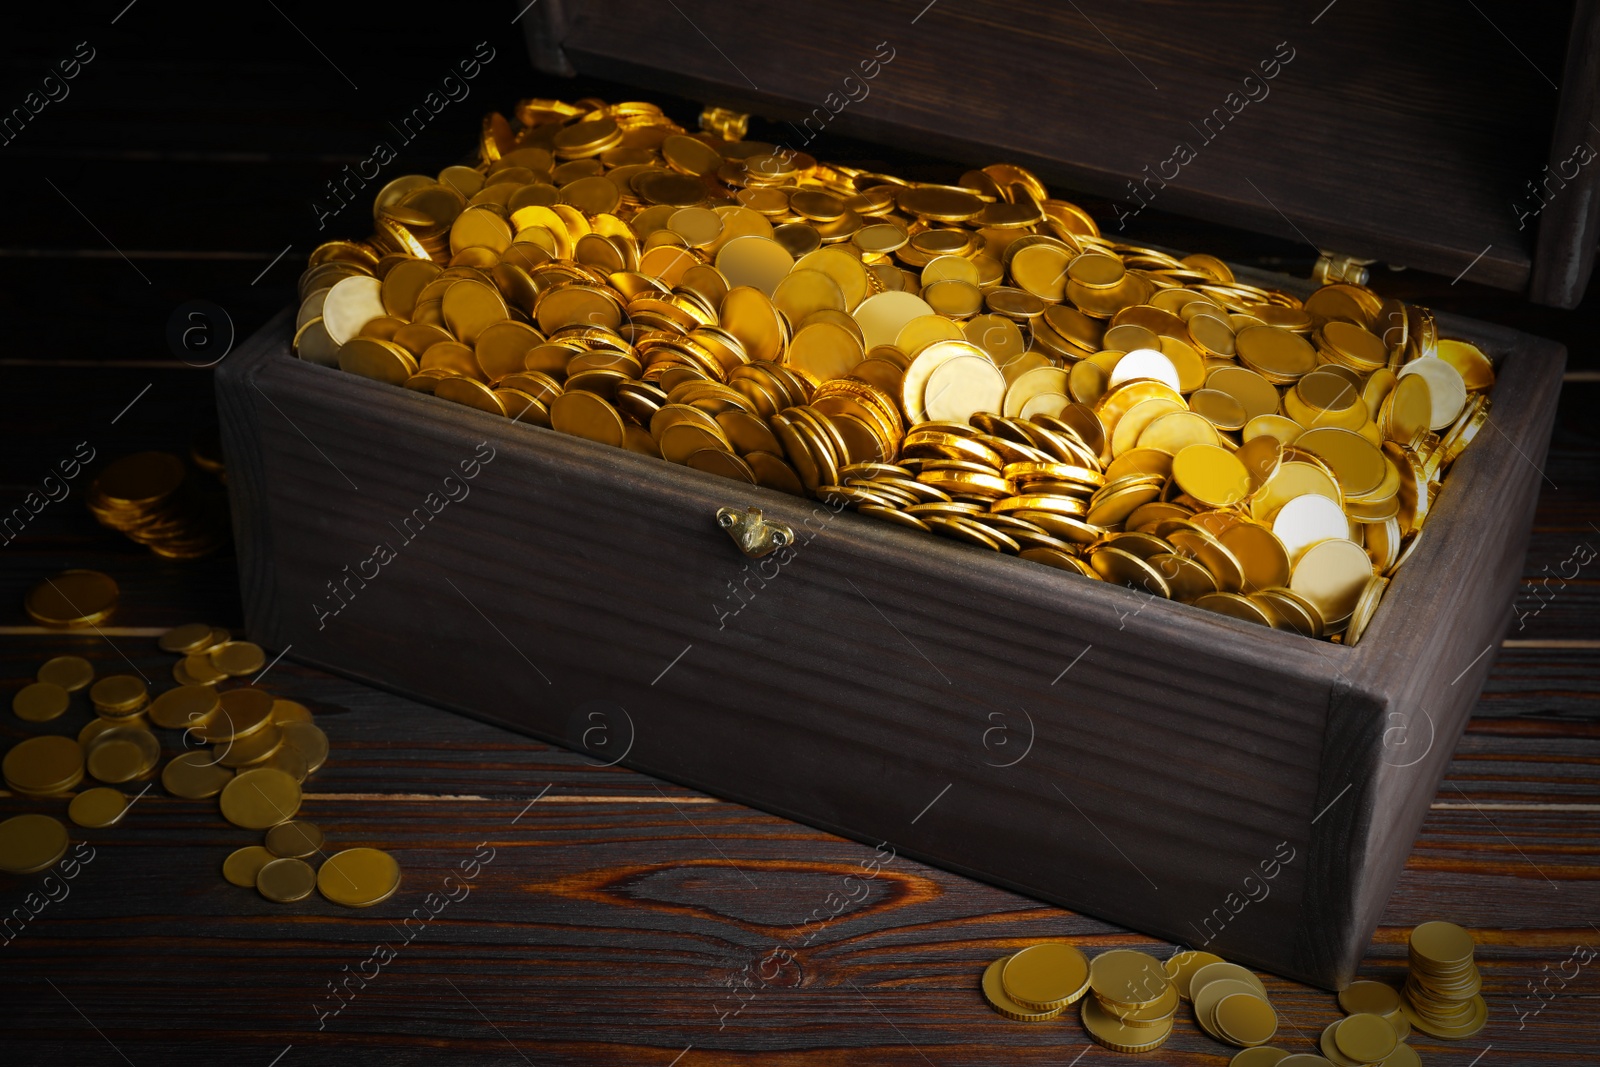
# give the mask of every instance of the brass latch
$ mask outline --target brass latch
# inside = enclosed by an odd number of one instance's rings
[[[1312,279],[1321,285],[1344,282],[1362,286],[1367,284],[1370,274],[1368,267],[1377,261],[1373,259],[1365,259],[1346,254],[1326,250],[1322,250],[1312,270]]]
[[[794,542],[794,530],[785,524],[765,521],[759,508],[751,506],[740,512],[737,508],[725,507],[718,510],[716,517],[717,524],[725,530],[744,554],[751,558],[761,558]]]
[[[725,108],[707,105],[699,117],[699,126],[703,131],[714,134],[726,141],[734,142],[742,140],[748,131],[750,115]]]

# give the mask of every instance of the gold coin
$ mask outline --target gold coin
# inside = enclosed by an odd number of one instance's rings
[[[41,871],[55,864],[66,852],[69,842],[67,831],[59,821],[48,816],[30,813],[12,817],[0,823],[0,870],[12,874],[29,874]]]
[[[206,624],[193,623],[179,626],[167,631],[158,638],[158,645],[163,651],[185,655],[205,649],[211,645],[212,627]]]
[[[91,701],[98,712],[108,715],[130,714],[142,708],[146,703],[148,691],[143,680],[132,675],[120,674],[105,677],[94,683],[89,692]]]
[[[869,296],[855,307],[852,314],[862,331],[864,349],[869,351],[880,345],[893,345],[906,325],[920,317],[935,314],[934,309],[922,298],[911,292],[889,291]]]
[[[88,773],[100,781],[110,784],[120,784],[143,777],[153,769],[159,760],[161,751],[159,742],[151,732],[140,727],[118,726],[102,732],[89,743],[85,764]]]
[[[417,360],[411,353],[396,343],[369,337],[355,336],[338,348],[338,365],[342,371],[395,385],[403,385],[407,379],[416,374],[419,368]]]
[[[376,278],[365,275],[353,275],[343,278],[333,284],[324,300],[322,317],[324,327],[335,344],[341,346],[356,337],[367,323],[386,314],[381,295],[381,282]]]
[[[1381,451],[1371,442],[1354,431],[1332,427],[1320,427],[1308,430],[1296,439],[1295,446],[1306,450],[1325,462],[1333,473],[1347,499],[1366,497],[1379,488],[1389,468]]]
[[[1408,1045],[1403,1043],[1396,1046],[1395,1050],[1383,1061],[1380,1067],[1422,1067],[1422,1062],[1418,1053]]]
[[[305,759],[308,773],[315,773],[324,763],[328,755],[329,747],[327,736],[320,728],[309,722],[288,722],[281,726],[285,745],[298,751]]]
[[[3,761],[3,775],[8,785],[16,791],[32,795],[50,795],[70,788],[83,778],[84,766],[83,750],[73,739],[54,735],[46,735],[27,739],[13,746],[5,755]]]
[[[280,725],[292,722],[304,722],[309,723],[313,721],[313,716],[311,712],[305,705],[298,702],[279,698],[274,700],[272,711],[272,720]]]
[[[860,363],[864,355],[860,341],[846,329],[832,322],[817,321],[803,327],[793,336],[785,356],[785,362],[814,384],[845,377]]]
[[[272,860],[261,867],[256,876],[256,887],[263,897],[278,903],[288,903],[304,899],[309,896],[317,884],[317,871],[300,858],[279,858]]]
[[[1231,1043],[1247,1047],[1264,1044],[1277,1032],[1277,1016],[1270,1004],[1252,993],[1234,993],[1218,1002],[1213,1013],[1216,1030]]]
[[[1411,951],[1424,960],[1440,967],[1447,967],[1469,963],[1473,958],[1475,944],[1470,934],[1462,928],[1454,924],[1440,921],[1430,921],[1413,928],[1409,941]]]
[[[88,828],[101,828],[116,825],[124,815],[129,805],[127,797],[118,790],[106,787],[96,787],[81,792],[74,796],[68,807],[69,818],[77,825]]]
[[[44,627],[69,628],[89,625],[103,621],[116,607],[119,588],[110,577],[102,573],[88,570],[69,570],[46,580],[33,587],[25,597],[25,609],[33,620]]]
[[[1169,985],[1159,1000],[1144,1006],[1131,1008],[1100,997],[1101,1006],[1109,1013],[1130,1026],[1148,1026],[1157,1025],[1172,1018],[1180,1002],[1176,989]]]
[[[1195,970],[1190,977],[1190,996],[1191,1002],[1206,985],[1213,981],[1228,979],[1242,982],[1255,988],[1262,998],[1266,998],[1267,994],[1264,985],[1254,973],[1243,967],[1229,962],[1216,962],[1206,964]]]
[[[998,412],[1007,391],[1007,384],[999,368],[985,355],[959,355],[939,361],[928,378],[922,399],[922,407],[929,420],[965,422],[976,412]],[[952,342],[964,345],[968,342]]]
[[[199,724],[193,733],[205,742],[215,744],[238,740],[266,727],[271,721],[274,698],[264,690],[254,687],[243,687],[219,693],[220,708],[216,713]]]
[[[260,669],[265,664],[265,657],[261,647],[249,641],[230,641],[209,650],[207,654],[215,667],[230,676],[236,677],[250,674]]]
[[[1065,1007],[1075,1002],[1088,989],[1089,963],[1083,953],[1074,946],[1050,941],[1023,949],[1004,962],[1001,973],[1002,987],[1007,996],[1026,1007],[1040,1011]]]
[[[374,905],[388,899],[398,889],[401,879],[401,867],[389,853],[374,848],[354,848],[337,853],[326,860],[317,874],[317,888],[324,897],[335,903],[352,907],[364,907]]]
[[[1271,326],[1252,326],[1238,332],[1235,341],[1237,354],[1241,363],[1271,380],[1283,382],[1291,381],[1313,370],[1317,364],[1315,348],[1304,338],[1287,330]],[[1191,331],[1195,323],[1191,320]]]
[[[579,390],[562,394],[550,406],[551,427],[557,431],[618,447],[622,445],[625,438],[625,424],[615,408],[595,394]]]
[[[1159,961],[1145,953],[1133,950],[1117,949],[1098,954],[1091,963],[1090,980],[1096,996],[1130,1007],[1146,1006],[1160,1000],[1172,984]]]
[[[299,784],[289,775],[276,769],[259,768],[241,771],[221,790],[220,807],[225,818],[234,825],[249,829],[264,830],[294,817],[302,798]]]
[[[1162,969],[1178,989],[1178,995],[1186,1000],[1192,1000],[1189,994],[1189,982],[1198,970],[1209,963],[1222,963],[1222,957],[1209,952],[1197,952],[1191,949],[1184,952],[1175,952],[1162,963]]]
[[[33,722],[45,722],[55,719],[66,711],[69,703],[68,691],[61,686],[51,682],[38,681],[25,686],[13,696],[12,707],[14,712],[21,720]]]
[[[1398,1041],[1393,1026],[1379,1015],[1359,1013],[1347,1017],[1336,1025],[1334,1032],[1334,1043],[1343,1054],[1359,1063],[1374,1063],[1382,1060],[1393,1051]]]
[[[39,681],[57,685],[68,692],[72,692],[82,689],[94,680],[94,669],[88,660],[77,656],[65,655],[52,658],[41,665],[35,677]]]
[[[233,885],[243,887],[254,887],[260,870],[275,859],[274,855],[261,845],[251,845],[240,848],[229,854],[223,865],[224,878]]]
[[[1060,1015],[1065,1006],[1041,1010],[1030,1008],[1015,1002],[1006,994],[1002,980],[1002,972],[1010,957],[1006,957],[992,962],[985,970],[981,985],[985,998],[998,1013],[1014,1021],[1035,1022],[1052,1019]]]
[[[1273,627],[1274,615],[1262,605],[1246,596],[1232,592],[1213,592],[1202,594],[1193,601],[1195,606],[1207,610],[1267,627]]]
[[[214,754],[207,751],[189,751],[176,756],[167,763],[162,773],[162,784],[169,794],[185,799],[197,800],[217,796],[234,777],[234,771],[217,765]]]
[[[1175,455],[1173,463],[1173,479],[1185,493],[1204,504],[1213,507],[1229,507],[1248,497],[1251,485],[1248,472],[1244,466],[1231,452],[1217,445],[1199,444],[1185,447]]]
[[[1132,1053],[1150,1051],[1159,1047],[1170,1035],[1174,1026],[1171,1019],[1154,1026],[1128,1026],[1112,1015],[1093,996],[1082,1000],[1082,1021],[1085,1028],[1096,1042],[1115,1051]]]
[[[1465,405],[1467,397],[1466,386],[1459,371],[1449,363],[1437,358],[1421,358],[1407,363],[1397,372],[1400,382],[1413,375],[1426,381],[1429,388],[1431,407],[1429,430],[1438,431],[1447,428],[1454,422]]]
[[[1207,982],[1195,989],[1193,1002],[1196,1021],[1205,1031],[1215,1037],[1226,1040],[1218,1030],[1215,1017],[1217,1006],[1225,999],[1233,995],[1244,994],[1265,1002],[1267,998],[1250,983],[1238,979],[1224,977]]]
[[[1335,501],[1319,494],[1310,493],[1295,497],[1283,505],[1272,519],[1271,532],[1281,543],[1291,563],[1297,563],[1307,549],[1326,540],[1349,537],[1350,525],[1344,512]]]
[[[1349,618],[1373,574],[1372,562],[1362,547],[1349,540],[1335,539],[1320,542],[1306,550],[1295,565],[1289,588],[1314,604],[1327,624],[1338,624]]]
[[[197,685],[182,685],[159,694],[151,703],[147,712],[151,721],[160,727],[171,729],[185,729],[203,724],[220,709],[221,705],[217,691],[209,686]]]
[[[1290,1055],[1287,1051],[1270,1046],[1262,1045],[1241,1050],[1229,1062],[1228,1067],[1274,1067]]]
[[[187,655],[174,669],[174,677],[178,678],[177,671],[180,666],[184,673],[184,679],[179,679],[182,684],[214,685],[227,677],[226,673],[217,668],[205,651]]]
[[[275,856],[293,858],[305,858],[321,851],[325,838],[322,830],[313,823],[296,820],[276,825],[268,830],[265,839],[266,848]]]
[[[1491,361],[1478,347],[1464,340],[1452,339],[1440,339],[1435,346],[1438,357],[1453,366],[1461,376],[1467,389],[1476,392],[1488,389],[1494,384],[1495,376]]]
[[[280,726],[269,720],[263,727],[239,738],[218,744],[215,749],[218,763],[222,766],[236,769],[259,763],[275,753],[284,742]]]
[[[298,783],[303,783],[309,773],[309,767],[305,756],[297,749],[286,743],[280,745],[268,756],[251,765],[252,768],[259,767],[279,770],[293,778]]]
[[[1223,546],[1238,559],[1243,573],[1243,588],[1247,592],[1282,586],[1288,582],[1291,574],[1291,562],[1286,548],[1273,531],[1264,525],[1250,520],[1242,520],[1225,529],[1220,537]]]

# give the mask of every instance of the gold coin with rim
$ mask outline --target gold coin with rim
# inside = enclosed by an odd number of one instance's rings
[[[52,658],[41,665],[36,674],[36,680],[57,685],[68,692],[75,692],[89,685],[94,679],[95,672],[92,664],[82,657],[71,655],[64,655]]]
[[[120,821],[130,805],[125,794],[118,790],[104,786],[88,789],[74,796],[68,807],[69,818],[77,825],[88,828],[102,828],[116,825]]]
[[[311,865],[298,858],[275,858],[261,867],[257,874],[255,884],[262,896],[277,903],[290,903],[305,899],[317,887],[317,873]]]
[[[318,872],[317,887],[324,897],[335,903],[351,907],[368,907],[388,899],[398,888],[402,878],[400,866],[393,856],[379,849],[362,847],[345,850],[326,859]]]
[[[66,689],[52,682],[36,681],[25,686],[13,696],[12,709],[17,717],[25,721],[40,723],[50,721],[62,715],[69,706],[69,695]]]
[[[294,778],[282,771],[270,768],[256,768],[240,772],[221,790],[220,803],[222,814],[230,823],[247,829],[264,830],[293,818],[301,803],[301,790]]]

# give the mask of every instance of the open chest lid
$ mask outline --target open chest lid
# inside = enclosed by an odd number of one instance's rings
[[[1301,241],[1321,250],[1454,276],[1524,293],[1535,302],[1571,307],[1581,299],[1593,263],[1600,209],[1600,119],[1595,115],[1600,48],[1595,0],[1545,5],[1410,3],[1352,0],[1293,6],[1262,2],[1217,6],[1143,0],[1091,5],[1045,0],[1008,3],[929,0],[870,4],[825,0],[786,5],[707,0],[541,0],[523,15],[536,67],[553,74],[579,72],[790,122],[796,151],[823,129],[982,165],[1002,161],[1028,166],[1053,185],[1115,200],[1115,216],[1099,220],[1109,236],[1147,206]]]

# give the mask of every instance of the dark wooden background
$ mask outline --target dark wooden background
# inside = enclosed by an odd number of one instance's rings
[[[1165,955],[1168,944],[897,858],[809,942],[797,924],[829,911],[871,849],[296,666],[289,658],[270,669],[265,686],[314,706],[335,748],[301,810],[340,846],[381,845],[402,860],[406,884],[388,904],[355,913],[316,900],[280,907],[221,880],[221,859],[257,836],[226,825],[211,804],[146,795],[117,829],[76,832],[96,857],[0,951],[0,1062],[11,1063],[466,1063],[1107,1064],[1123,1059],[1088,1043],[1076,1020],[1026,1027],[993,1015],[976,990],[985,963],[1034,939],[1070,935],[1090,951],[1131,944]],[[8,510],[84,440],[104,459],[149,446],[184,450],[214,420],[210,372],[187,365],[166,339],[174,309],[196,299],[223,309],[241,338],[290,300],[301,261],[322,235],[365,233],[365,202],[340,213],[319,236],[313,207],[326,181],[384,140],[402,150],[385,177],[448,163],[468,151],[480,113],[527,95],[636,95],[615,87],[534,76],[509,5],[422,9],[276,2],[238,7],[117,0],[33,10],[4,29],[0,111],[9,111],[84,40],[96,57],[0,154],[0,323],[0,488]],[[1566,962],[1600,950],[1600,562],[1575,563],[1600,543],[1600,360],[1595,355],[1596,297],[1570,313],[1537,308],[1474,282],[1377,268],[1381,291],[1554,337],[1570,347],[1569,376],[1544,484],[1518,616],[1372,946],[1367,974],[1399,977],[1410,925],[1444,917],[1476,930],[1493,1018],[1482,1035],[1458,1044],[1415,1038],[1426,1063],[1590,1064],[1600,1058],[1600,962]],[[241,623],[232,559],[164,563],[96,525],[82,505],[85,477],[0,551],[0,669],[9,695],[50,655],[78,651],[109,673],[135,666],[162,686],[171,667],[153,635],[179,622]],[[122,606],[104,636],[43,634],[28,627],[21,594],[44,575],[69,566],[101,567],[122,583]],[[1139,215],[1137,236],[1304,276],[1311,248],[1150,212]],[[404,148],[387,123],[408,112],[483,40],[496,52],[470,89]],[[1277,1043],[1300,1050],[1339,1014],[1331,994],[1268,978],[1285,1023]],[[1152,1063],[1224,1064],[1230,1052],[1185,1021]],[[836,138],[817,152],[932,177],[956,170]],[[1509,3],[1479,4],[1518,48],[1542,55],[1561,52]],[[379,943],[398,952],[336,1016],[328,988],[361,971]],[[484,842],[495,851],[464,899],[439,907],[447,882]],[[22,907],[42,879],[0,876],[0,917]],[[0,713],[5,743],[42,731]],[[3,796],[0,814],[66,807]],[[53,731],[87,721],[82,695]],[[408,942],[401,922],[440,909]],[[678,100],[673,113],[692,124],[694,105]]]

